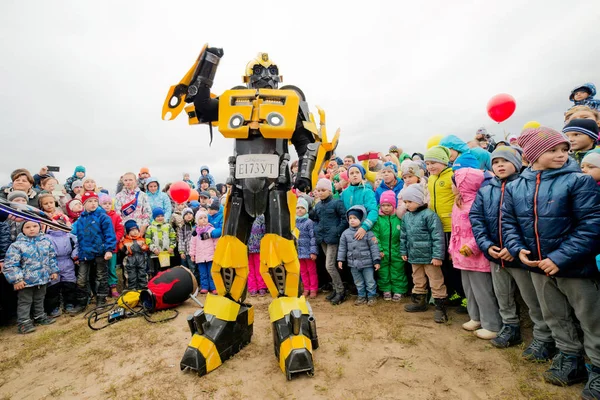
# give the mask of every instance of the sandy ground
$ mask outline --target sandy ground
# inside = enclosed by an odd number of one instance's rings
[[[53,326],[39,327],[35,333],[25,336],[16,334],[14,326],[0,330],[0,399],[76,398],[81,399],[237,399],[241,398],[282,399],[564,399],[578,398],[583,385],[567,388],[560,388],[545,384],[540,374],[549,364],[530,364],[518,358],[522,348],[499,350],[460,328],[469,317],[450,312],[451,320],[448,324],[436,325],[432,319],[433,312],[410,314],[403,311],[401,304],[380,302],[374,307],[354,306],[352,300],[334,308],[321,297],[311,302],[317,319],[321,347],[315,353],[315,377],[299,376],[289,383],[279,369],[274,354],[267,310],[270,298],[253,298],[249,301],[255,305],[255,323],[252,343],[209,375],[202,377],[179,370],[179,362],[190,337],[185,318],[197,308],[189,299],[180,309],[179,318],[163,324],[150,324],[141,318],[127,319],[98,332],[90,330],[82,317],[61,316]]]

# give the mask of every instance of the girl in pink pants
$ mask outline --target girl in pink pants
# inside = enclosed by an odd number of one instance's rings
[[[296,213],[296,226],[299,231],[298,244],[298,256],[300,264],[300,270],[302,281],[304,288],[303,295],[312,298],[317,297],[318,281],[316,267],[316,260],[318,252],[314,232],[314,222],[308,218],[308,202],[302,198],[298,198]]]
[[[260,273],[260,244],[261,240],[265,234],[266,229],[264,216],[260,215],[255,220],[252,226],[250,237],[247,244],[249,253],[248,256],[249,269],[248,278],[248,291],[251,296],[255,296],[258,294],[263,297],[267,292],[266,285]]]

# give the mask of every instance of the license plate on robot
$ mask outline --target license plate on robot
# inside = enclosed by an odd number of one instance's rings
[[[239,155],[236,159],[236,166],[235,175],[236,179],[255,178],[277,178],[279,174],[279,156],[274,154],[251,154],[249,155]]]

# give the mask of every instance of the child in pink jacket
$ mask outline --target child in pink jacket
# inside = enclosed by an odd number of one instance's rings
[[[448,250],[453,262],[454,268],[460,269],[463,287],[465,292],[470,321],[462,325],[463,329],[470,331],[475,331],[475,335],[481,339],[490,340],[496,337],[502,326],[499,310],[493,287],[489,262],[478,247],[472,231],[469,215],[470,210],[479,189],[484,179],[483,171],[471,168],[463,168],[456,170],[452,178],[453,184],[452,188],[455,195],[455,202],[452,212],[452,225],[451,238]]]
[[[196,214],[196,228],[189,243],[189,252],[191,259],[197,266],[196,273],[196,277],[200,285],[201,291],[200,293],[205,294],[211,291],[213,295],[217,293],[211,274],[212,263],[217,241],[218,239],[211,238],[210,232],[214,230],[214,227],[208,223],[208,216],[205,211],[199,210]]]

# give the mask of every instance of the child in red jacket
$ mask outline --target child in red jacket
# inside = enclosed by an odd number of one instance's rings
[[[119,214],[116,213],[113,208],[113,200],[108,194],[100,194],[99,199],[100,205],[111,219],[118,244],[124,236],[124,228],[122,220]],[[112,297],[118,298],[120,295],[117,289],[118,278],[116,274],[117,257],[115,256],[108,261],[108,281],[110,288]],[[117,254],[117,248],[112,253]]]

